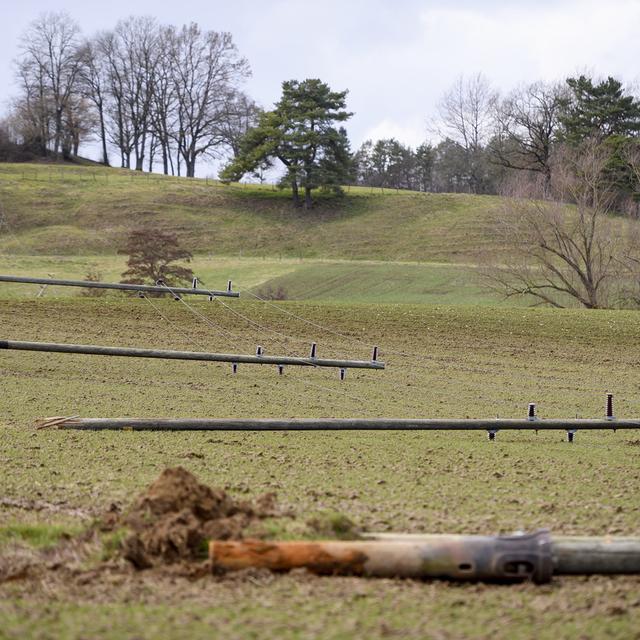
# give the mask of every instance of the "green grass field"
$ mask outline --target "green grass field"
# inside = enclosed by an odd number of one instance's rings
[[[195,255],[193,267],[208,287],[223,287],[230,278],[245,292],[284,292],[288,300],[267,305],[248,296],[225,302],[146,300],[114,294],[88,299],[79,290],[51,287],[37,299],[38,286],[0,284],[0,338],[249,353],[262,343],[269,354],[305,355],[314,340],[321,356],[369,358],[371,345],[379,344],[386,371],[350,370],[342,383],[334,370],[287,369],[282,377],[271,367],[241,366],[236,376],[223,364],[0,351],[0,638],[314,638],[543,639],[640,638],[640,577],[561,578],[546,586],[504,586],[263,574],[189,579],[166,570],[134,572],[122,564],[103,564],[116,547],[113,537],[90,544],[80,535],[94,518],[115,504],[124,507],[168,466],[183,465],[208,484],[225,488],[237,499],[275,491],[280,505],[296,514],[275,529],[282,536],[308,535],[308,521],[320,514],[344,514],[369,531],[495,533],[549,526],[557,534],[640,536],[640,437],[632,431],[578,433],[571,445],[563,432],[501,432],[491,444],[483,432],[221,433],[85,432],[34,429],[35,419],[58,415],[92,417],[525,417],[528,402],[537,402],[540,417],[597,417],[603,415],[605,392],[614,392],[617,417],[640,416],[638,312],[535,309],[508,305],[481,284],[475,265],[487,253],[500,257],[488,223],[499,198],[349,190],[344,200],[323,195],[312,214],[292,210],[285,193],[263,186],[222,185],[206,180],[180,180],[91,167],[0,165],[0,273],[79,279],[96,270],[106,280],[119,280],[126,260],[115,251],[130,228],[148,221],[176,231]],[[42,570],[22,575],[19,567],[36,558]]]
[[[341,302],[469,304],[490,305],[502,305],[507,304],[498,293],[486,288],[476,270],[471,266],[440,263],[403,263],[395,262],[331,260],[209,257],[197,255],[190,265],[205,285],[214,288],[225,288],[227,280],[231,279],[237,287],[268,297],[278,293],[288,300],[305,300]],[[0,255],[0,272],[14,275],[83,280],[89,272],[97,273],[105,281],[118,283],[125,268],[125,256],[24,256]],[[7,298],[34,298],[38,293],[41,286],[0,283],[0,296]],[[79,288],[49,287],[45,293],[47,298],[76,297],[84,295],[84,290]],[[526,305],[528,300],[509,300],[508,304]],[[117,297],[120,295],[104,291],[106,297]]]
[[[0,206],[12,235],[3,242],[5,252],[53,255],[114,254],[131,227],[150,224],[175,230],[184,246],[197,253],[234,256],[288,257],[463,262],[496,248],[487,229],[487,216],[500,199],[448,194],[374,192],[352,187],[345,198],[319,195],[317,208],[312,213],[292,208],[287,191],[276,191],[267,186],[245,185],[224,186],[210,181],[159,177],[127,171],[67,166],[49,168],[38,165],[0,164]]]
[[[206,482],[247,498],[274,489],[283,505],[296,511],[293,529],[320,511],[341,512],[369,530],[493,533],[547,526],[557,533],[639,535],[640,446],[633,432],[581,432],[570,446],[562,433],[501,433],[492,445],[481,433],[318,433],[234,434],[82,433],[33,430],[34,419],[50,415],[115,416],[452,416],[523,416],[529,401],[538,401],[541,416],[601,416],[605,390],[616,391],[616,415],[635,416],[640,410],[636,379],[628,373],[639,366],[636,315],[632,312],[597,312],[479,308],[459,306],[281,303],[286,310],[330,326],[348,338],[322,333],[261,303],[234,301],[234,308],[261,325],[292,334],[290,340],[259,334],[219,305],[193,303],[222,328],[239,333],[233,347],[249,351],[259,338],[269,352],[304,353],[309,340],[318,339],[322,355],[366,356],[368,349],[353,340],[377,341],[383,349],[413,353],[409,358],[387,353],[386,372],[350,371],[342,384],[333,371],[288,370],[282,378],[270,367],[242,366],[236,378],[223,365],[13,352],[0,353],[4,400],[0,450],[3,466],[0,494],[14,501],[34,499],[57,507],[57,512],[5,506],[0,509],[5,553],[15,553],[17,536],[29,544],[59,535],[59,526],[75,530],[84,523],[68,512],[79,509],[94,515],[114,502],[124,505],[165,467],[182,463]],[[640,623],[639,578],[558,579],[551,587],[507,587],[304,577],[300,575],[235,581],[207,579],[197,582],[149,573],[88,580],[86,563],[73,575],[2,583],[0,606],[5,637],[167,637],[222,637],[345,638],[354,636],[539,638],[633,637]],[[174,301],[155,301],[170,325],[141,299],[48,300],[3,301],[0,318],[5,338],[187,348],[226,349],[229,345]]]

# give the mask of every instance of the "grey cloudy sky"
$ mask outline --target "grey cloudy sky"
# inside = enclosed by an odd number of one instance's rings
[[[394,0],[326,0],[313,2],[298,0],[181,0],[110,0],[100,3],[89,0],[0,0],[2,23],[0,30],[0,101],[3,105],[14,90],[11,60],[16,56],[19,37],[30,21],[45,11],[67,11],[80,25],[85,34],[112,27],[118,19],[132,15],[154,15],[159,21],[178,25],[195,20],[204,28],[231,32],[241,53],[249,59],[253,74],[245,87],[249,94],[267,108],[278,98],[281,80],[320,77],[336,90],[349,88],[348,106],[355,114],[348,126],[354,148],[367,138],[394,137],[415,146],[427,137],[427,119],[433,115],[439,97],[459,74],[483,73],[503,92],[523,82],[560,79],[581,69],[599,75],[612,74],[634,84],[640,77],[640,0]]]

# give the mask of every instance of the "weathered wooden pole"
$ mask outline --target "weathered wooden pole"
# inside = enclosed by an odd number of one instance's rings
[[[539,583],[549,582],[554,574],[640,574],[640,538],[623,539],[609,538],[552,538],[546,529],[533,533],[508,536],[416,536],[411,538],[346,541],[301,541],[269,542],[252,540],[238,541],[210,541],[209,556],[214,570],[235,570],[256,567],[280,572],[303,567],[317,574],[352,575],[376,577],[439,578],[456,580],[515,581],[532,580]]]
[[[355,419],[307,418],[295,419],[207,418],[168,419],[148,418],[73,418],[58,424],[59,428],[93,430],[122,430],[199,431],[356,431],[400,430],[409,431],[464,430],[479,431],[488,430],[559,430],[574,429],[595,430],[640,429],[640,419],[540,419],[533,423],[526,419]]]
[[[181,360],[222,362],[256,364],[273,364],[322,367],[384,369],[384,363],[379,361],[369,361],[345,360],[280,356],[228,354],[132,348],[111,347],[103,346],[35,342],[0,340],[0,349],[78,354],[151,358]]]
[[[191,288],[159,286],[117,283],[107,283],[90,281],[74,280],[67,280],[47,278],[21,277],[16,276],[0,275],[0,282],[18,283],[63,286],[141,292],[171,295],[175,294],[182,295],[194,295],[224,297],[239,297],[239,293],[231,290],[230,286],[225,290],[208,290],[196,288]]]

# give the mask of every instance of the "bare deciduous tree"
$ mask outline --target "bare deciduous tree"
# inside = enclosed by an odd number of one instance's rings
[[[209,31],[202,32],[197,24],[193,23],[182,28],[178,35],[172,68],[177,105],[177,131],[175,135],[179,154],[184,159],[187,177],[194,177],[197,158],[205,154],[209,154],[224,141],[222,124],[228,116],[229,108],[235,97],[238,83],[250,73],[246,59],[240,57],[229,33]]]
[[[588,140],[576,149],[563,149],[555,163],[551,181],[555,201],[541,199],[545,192],[542,187],[533,190],[529,181],[523,181],[524,187],[511,194],[496,222],[496,230],[500,239],[510,250],[510,256],[504,265],[490,269],[487,274],[493,286],[499,287],[507,296],[529,296],[541,303],[563,308],[572,301],[591,309],[610,307],[624,284],[622,265],[627,253],[629,240],[624,219],[612,219],[612,209],[616,201],[616,190],[608,175],[607,169],[611,151],[607,147],[592,140]]]
[[[623,292],[624,297],[636,306],[640,306],[640,228],[637,222],[638,218],[637,213],[640,201],[640,143],[634,141],[627,144],[622,154],[622,158],[626,163],[631,174],[635,189],[632,198],[634,200],[633,217],[636,223],[631,225],[630,240],[626,248],[623,265],[628,279],[628,283]]]
[[[101,49],[101,36],[97,35],[94,39],[86,41],[81,47],[79,53],[82,64],[80,74],[82,93],[93,105],[96,112],[102,156],[102,164],[109,167],[109,159],[107,147],[106,114],[108,95],[108,72],[107,61]]]
[[[114,32],[117,54],[115,60],[119,67],[118,74],[121,80],[123,91],[122,97],[124,112],[124,117],[128,120],[132,149],[135,154],[135,170],[143,171],[145,155],[147,148],[147,137],[151,128],[151,115],[154,93],[155,72],[160,48],[158,27],[154,18],[146,17],[132,17],[117,24]]]
[[[151,124],[154,137],[160,148],[162,159],[163,173],[167,175],[174,172],[171,150],[172,141],[175,137],[176,99],[176,93],[173,79],[174,75],[172,65],[176,57],[175,49],[177,45],[177,33],[173,26],[161,27],[160,34],[161,49],[159,53],[156,69]]]
[[[256,103],[244,93],[238,91],[231,94],[231,98],[226,105],[226,112],[225,117],[221,119],[217,127],[219,133],[224,145],[230,150],[234,157],[237,157],[240,149],[240,141],[250,128],[257,125],[260,110]]]
[[[537,172],[543,175],[545,188],[549,189],[551,185],[551,159],[566,89],[561,85],[538,82],[515,90],[503,100],[496,104],[496,113],[497,131],[489,146],[494,161],[508,169]]]
[[[41,120],[39,127],[43,137],[49,138],[49,132],[44,133],[48,127],[48,119],[54,125],[51,133],[53,154],[59,158],[62,152],[64,114],[70,107],[70,103],[77,88],[81,64],[78,54],[79,26],[65,13],[47,13],[34,20],[22,39],[21,48],[22,54],[19,63],[19,76],[29,104],[31,116]],[[36,111],[32,109],[35,100],[38,106]]]
[[[480,73],[466,79],[461,75],[442,98],[438,106],[438,111],[443,130],[443,136],[457,143],[464,149],[471,191],[477,193],[482,191],[482,156],[484,148],[495,128],[493,115],[497,94],[491,87],[487,79]]]

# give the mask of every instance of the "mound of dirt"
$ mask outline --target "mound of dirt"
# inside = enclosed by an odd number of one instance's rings
[[[117,519],[119,526],[125,526],[130,532],[123,542],[123,556],[139,569],[162,565],[198,561],[206,557],[206,546],[209,539],[227,540],[243,538],[243,534],[260,519],[276,515],[274,494],[265,494],[253,504],[245,501],[234,501],[223,489],[213,489],[199,482],[195,476],[182,467],[167,468],[134,502],[130,509]]]

